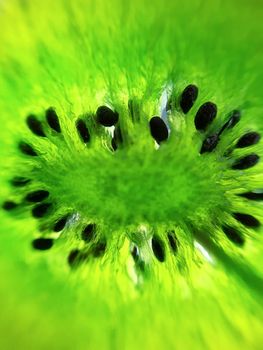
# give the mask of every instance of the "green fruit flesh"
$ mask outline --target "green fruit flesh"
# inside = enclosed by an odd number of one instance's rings
[[[262,90],[261,5],[239,2],[240,12],[236,14],[237,1],[201,5],[193,0],[185,5],[170,3],[165,6],[158,0],[125,2],[115,0],[109,4],[81,0],[38,3],[13,0],[2,5],[3,43],[0,53],[0,107],[3,126],[0,131],[2,168],[1,177],[2,189],[0,267],[3,278],[1,315],[2,348],[63,349],[79,348],[130,349],[137,347],[153,349],[258,348],[262,340],[262,309],[260,305],[262,290],[262,156]]]

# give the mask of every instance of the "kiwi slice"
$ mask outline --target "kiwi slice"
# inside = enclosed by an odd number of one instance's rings
[[[1,292],[0,343],[2,349],[132,349],[136,348],[157,349],[259,349],[262,342],[262,208],[263,193],[262,102],[262,6],[259,2],[237,1],[204,2],[197,0],[164,3],[159,0],[109,1],[64,0],[39,2],[20,0],[11,0],[1,3],[0,103],[1,121],[0,137],[1,163],[1,223],[0,242]]]

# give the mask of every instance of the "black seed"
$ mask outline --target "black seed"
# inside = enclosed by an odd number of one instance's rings
[[[33,240],[32,243],[33,248],[39,250],[47,250],[51,248],[53,246],[54,240],[50,238],[40,238]]]
[[[162,241],[156,236],[153,236],[152,241],[152,249],[155,256],[160,262],[164,262],[165,258],[165,254],[164,245]]]
[[[94,257],[100,257],[105,254],[106,248],[106,241],[104,240],[99,241],[96,245],[92,248],[92,253]]]
[[[96,225],[94,224],[88,224],[83,230],[81,234],[81,236],[82,240],[86,242],[90,242],[94,237],[94,236],[96,229]]]
[[[160,117],[156,116],[154,117],[152,117],[150,121],[150,130],[152,137],[157,141],[155,142],[160,143],[163,141],[167,140],[169,134],[168,133],[168,129],[165,123]]]
[[[33,156],[37,156],[37,154],[33,148],[33,147],[26,143],[22,141],[21,141],[18,146],[21,152],[25,154],[26,155]]]
[[[10,211],[16,208],[17,208],[18,204],[12,201],[6,201],[2,204],[2,208],[7,211]]]
[[[47,198],[49,196],[49,192],[45,190],[36,190],[38,191],[31,192],[26,195],[25,200],[29,202],[40,202]]]
[[[171,231],[167,233],[168,240],[171,248],[174,253],[176,253],[178,250],[178,240],[176,236],[174,231]]]
[[[184,90],[181,97],[180,104],[182,110],[184,114],[189,113],[187,112],[191,109],[195,102],[198,96],[198,88],[194,85],[188,85]]]
[[[234,218],[238,221],[242,223],[244,225],[248,227],[256,228],[260,226],[260,222],[254,217],[252,215],[240,213],[233,213]]]
[[[18,177],[14,177],[11,181],[11,184],[15,187],[22,187],[27,185],[31,180],[24,177],[22,177],[16,176]]]
[[[57,221],[54,226],[53,229],[54,232],[59,232],[63,230],[66,224],[68,219],[69,219],[69,215],[68,214],[64,216]]]
[[[249,154],[251,155],[246,156],[235,161],[236,162],[232,165],[232,169],[237,170],[242,170],[250,168],[254,166],[258,163],[260,158],[258,155],[254,154]]]
[[[36,205],[32,210],[32,216],[36,218],[41,218],[45,216],[48,212],[51,207],[51,204],[49,203],[43,203]]]
[[[223,231],[229,240],[238,246],[242,247],[244,245],[245,241],[245,240],[242,234],[236,229],[232,227],[228,226],[224,226],[222,227]]]
[[[229,121],[228,122],[227,128],[232,128],[240,121],[241,117],[241,112],[238,110],[233,110],[230,115],[229,117],[230,117]]]
[[[46,118],[47,122],[50,127],[51,128],[55,131],[59,133],[61,132],[61,129],[59,120],[58,116],[56,112],[53,108],[50,108],[46,110]]]
[[[236,145],[236,148],[243,148],[251,146],[256,144],[260,141],[261,135],[256,132],[248,132],[239,139]]]
[[[111,110],[109,107],[105,106],[101,106],[97,109],[96,114],[98,123],[106,127],[110,127],[114,125],[118,122],[118,117],[119,119],[118,113]]]
[[[41,122],[33,115],[29,115],[27,118],[26,122],[29,129],[36,135],[41,137],[45,137],[46,136],[43,130],[43,128]]]
[[[197,130],[201,131],[205,131],[215,118],[217,113],[217,107],[214,103],[210,102],[207,102],[202,105],[201,106],[197,112],[195,118],[195,126]]]
[[[250,200],[258,201],[262,201],[263,199],[263,190],[260,192],[248,192],[240,194],[237,194],[240,196]]]
[[[234,110],[230,113],[229,118],[229,119],[224,125],[220,131],[219,135],[226,129],[230,129],[232,128],[240,121],[241,117],[241,112],[238,110]]]
[[[212,152],[216,147],[219,141],[219,136],[217,133],[206,138],[203,142],[200,152],[200,154],[202,154],[206,152]]]
[[[85,123],[82,119],[78,119],[76,123],[76,127],[79,135],[80,137],[84,143],[88,143],[90,140],[90,134],[88,129]]]
[[[82,252],[78,249],[75,249],[71,251],[68,256],[68,264],[73,268],[82,263],[88,260],[89,255],[87,254],[89,253]]]
[[[68,262],[71,267],[73,267],[81,261],[81,253],[79,249],[75,249],[71,251],[68,256]]]

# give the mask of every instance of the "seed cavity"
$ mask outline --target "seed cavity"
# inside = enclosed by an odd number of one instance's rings
[[[160,239],[160,238],[155,235],[154,235],[152,239],[152,249],[155,256],[160,262],[164,262],[165,258],[165,251],[163,242]]]
[[[160,117],[156,116],[154,117],[152,117],[149,124],[150,124],[150,131],[152,136],[156,141],[156,142],[160,144],[163,140],[164,141],[168,139],[169,132],[168,134],[168,129],[165,123]]]
[[[57,114],[54,108],[50,107],[50,108],[46,110],[46,119],[49,126],[52,129],[58,133],[61,133],[61,129],[59,119]]]
[[[240,194],[237,195],[240,196],[250,200],[258,201],[262,201],[263,199],[263,190],[259,191],[255,192],[257,191],[251,192],[247,192]]]
[[[261,137],[259,133],[255,132],[248,132],[239,139],[236,145],[236,148],[243,148],[251,146],[257,144],[260,140]]]
[[[94,238],[96,230],[96,224],[91,224],[93,223],[89,224],[83,229],[83,230],[81,234],[81,237],[83,241],[88,242],[89,242]]]
[[[57,221],[53,227],[53,231],[55,232],[59,232],[63,230],[70,216],[69,214],[68,214],[64,216]]]
[[[16,208],[17,208],[18,204],[13,201],[8,200],[6,201],[2,204],[2,208],[7,211],[10,211]]]
[[[32,247],[37,250],[47,250],[51,248],[53,246],[54,240],[50,238],[38,238],[32,241]]]
[[[198,131],[205,131],[215,118],[217,113],[217,107],[214,103],[210,102],[207,102],[202,105],[201,106],[197,112],[195,118],[195,126]]]
[[[217,134],[215,134],[208,137],[204,140],[201,148],[200,153],[201,154],[208,152],[212,152],[216,147],[219,141],[219,135]]]
[[[43,203],[36,205],[32,210],[32,216],[35,218],[41,218],[47,215],[52,205],[49,203]]]
[[[90,140],[90,134],[85,122],[81,119],[78,119],[76,122],[76,127],[79,135],[81,139],[84,143],[88,143]]]
[[[238,221],[240,222],[245,226],[253,228],[256,228],[260,226],[260,222],[253,216],[248,214],[238,213],[233,213],[234,218]]]
[[[189,111],[193,106],[198,96],[198,88],[194,85],[188,85],[184,90],[182,93],[180,102],[180,106],[184,114],[187,114]]]
[[[31,192],[26,195],[25,200],[29,202],[40,202],[44,200],[49,196],[49,192],[45,190],[39,190]]]
[[[37,136],[44,137],[46,136],[43,130],[42,123],[37,119],[35,115],[29,115],[26,120],[27,125],[31,132]]]
[[[38,156],[38,155],[31,145],[28,144],[28,143],[21,141],[18,146],[21,152],[26,155],[31,156]]]
[[[254,166],[259,162],[260,158],[257,154],[250,154],[250,155],[237,159],[232,166],[232,169],[235,170],[244,170],[250,168]]]
[[[96,112],[97,122],[102,125],[106,127],[110,127],[114,125],[118,122],[119,116],[117,112],[112,111],[109,107],[105,106],[100,106],[97,110]]]
[[[31,180],[24,177],[16,176],[18,177],[14,177],[10,182],[12,186],[17,187],[22,187],[26,186],[30,181],[31,183]]]
[[[222,227],[223,231],[229,240],[236,245],[240,247],[244,246],[245,240],[243,236],[236,228],[228,226],[224,226]]]
[[[168,241],[171,249],[174,254],[177,253],[178,249],[178,240],[176,236],[174,231],[173,230],[167,233],[167,235]]]

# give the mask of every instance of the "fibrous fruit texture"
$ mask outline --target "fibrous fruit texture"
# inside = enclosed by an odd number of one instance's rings
[[[53,1],[7,0],[0,3],[1,38],[0,57],[1,226],[0,230],[1,302],[1,348],[6,349],[236,349],[259,349],[262,342],[262,221],[263,179],[262,172],[263,92],[262,85],[263,33],[262,29],[263,7],[259,1],[172,1],[165,3],[159,0],[144,1],[62,0]]]

